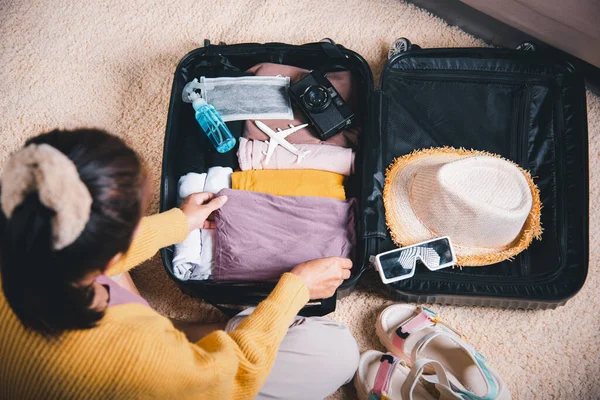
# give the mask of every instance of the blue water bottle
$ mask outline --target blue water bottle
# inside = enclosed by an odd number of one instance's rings
[[[195,98],[191,104],[195,111],[195,118],[210,140],[211,142],[219,153],[225,153],[233,149],[236,143],[236,139],[235,139],[226,125],[213,106],[209,104],[203,99],[200,97]]]
[[[214,107],[206,102],[196,90],[202,90],[202,85],[195,79],[184,86],[182,97],[184,102],[191,103],[195,113],[195,117],[198,123],[218,152],[225,153],[229,151],[235,147],[236,141],[227,126]]]

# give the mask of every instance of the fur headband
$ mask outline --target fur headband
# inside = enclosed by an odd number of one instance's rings
[[[63,153],[50,145],[44,144],[37,145],[32,144],[13,154],[6,164],[2,176],[2,188],[0,198],[2,209],[7,218],[11,218],[14,211],[25,199],[30,193],[38,192],[41,203],[55,212],[52,221],[52,242],[54,250],[60,250],[72,244],[82,233],[90,217],[92,201],[89,191],[80,178],[74,163]]]

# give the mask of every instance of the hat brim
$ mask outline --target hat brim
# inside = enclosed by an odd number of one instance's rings
[[[489,156],[504,159],[498,155],[481,151],[444,147],[419,150],[396,159],[387,169],[383,195],[384,205],[387,225],[393,240],[398,246],[402,247],[429,240],[446,234],[431,231],[420,219],[414,211],[411,205],[410,183],[419,169],[423,167],[448,162],[467,157],[482,156]],[[501,248],[469,247],[453,243],[457,258],[457,266],[483,266],[497,263],[512,258],[527,248],[534,238],[541,239],[542,230],[541,223],[541,204],[539,190],[533,181],[531,175],[510,160],[506,160],[517,167],[524,175],[530,188],[532,197],[532,208],[518,237],[509,245]]]

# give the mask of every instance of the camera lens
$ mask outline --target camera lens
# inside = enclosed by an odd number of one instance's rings
[[[325,109],[331,103],[331,98],[327,90],[324,86],[320,85],[315,85],[308,87],[302,97],[305,105],[310,111],[321,111]]]

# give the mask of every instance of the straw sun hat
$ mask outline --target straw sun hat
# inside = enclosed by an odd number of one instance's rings
[[[540,221],[541,207],[539,191],[528,172],[500,156],[485,152],[445,147],[420,150],[396,159],[387,170],[383,197],[387,224],[395,243],[402,247],[443,236],[449,236],[453,242],[459,266],[483,266],[509,259],[526,249],[534,238],[541,239],[542,230]]]

